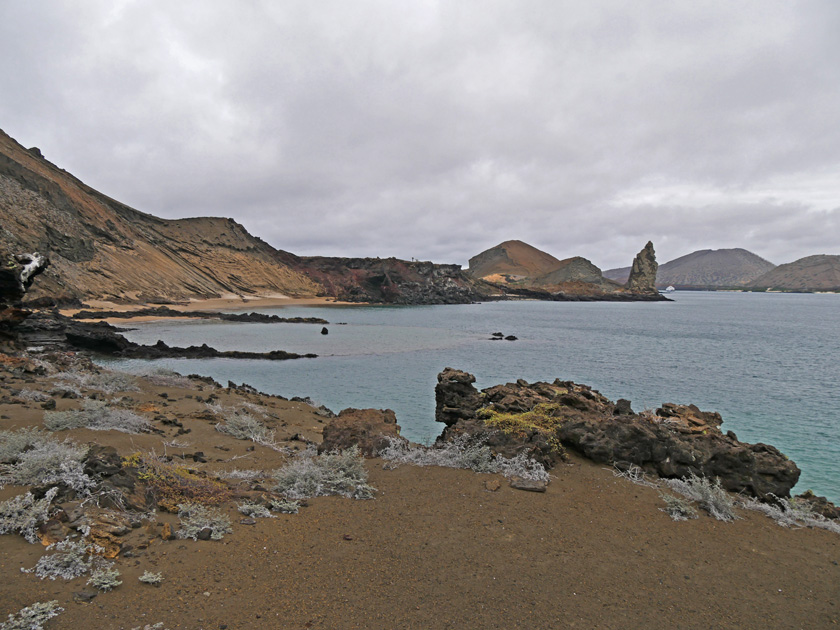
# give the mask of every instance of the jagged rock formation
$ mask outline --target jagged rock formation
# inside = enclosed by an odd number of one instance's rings
[[[816,292],[821,291],[840,292],[840,255],[814,255],[781,265],[756,279],[749,286],[754,289],[801,292]]]
[[[772,263],[742,248],[733,249],[699,250],[658,266],[656,286],[662,288],[673,286],[678,289],[706,289],[735,288],[745,286],[775,267]],[[626,283],[629,277],[630,267],[606,270],[604,276],[620,283]]]
[[[507,456],[523,451],[548,465],[562,455],[557,445],[572,449],[597,462],[639,465],[648,473],[671,478],[695,475],[719,479],[725,489],[761,498],[788,497],[800,474],[797,466],[771,445],[741,443],[732,432],[723,433],[720,428],[722,420],[718,413],[700,411],[696,406],[665,404],[654,413],[634,414],[628,400],[614,403],[590,387],[567,381],[528,383],[522,380],[477,391],[473,385],[474,377],[468,373],[448,368],[439,375],[436,390],[436,420],[447,425],[440,439],[449,440],[464,434],[486,440],[489,445]]]
[[[578,256],[560,260],[520,241],[506,241],[471,258],[468,272],[474,276],[493,283],[499,295],[549,300],[602,300],[661,299],[656,292],[640,292],[629,290],[617,283],[604,277],[599,268],[586,259]]]
[[[657,271],[658,265],[656,261],[655,254],[652,242],[649,241],[646,245],[636,256],[632,264],[630,273],[627,284],[628,290],[635,293],[648,294],[657,293],[656,284]]]

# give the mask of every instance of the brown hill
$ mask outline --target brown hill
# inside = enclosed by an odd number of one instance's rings
[[[497,276],[510,276],[526,278],[534,278],[544,275],[560,267],[564,264],[553,256],[519,240],[510,240],[484,251],[470,259],[468,273],[477,278],[493,278],[498,281]]]
[[[840,255],[813,255],[777,267],[753,281],[749,286],[753,288],[786,291],[831,291],[840,292]]]
[[[162,300],[213,297],[229,294],[283,294],[293,296],[313,296],[320,290],[317,284],[277,260],[274,248],[250,234],[232,219],[212,218],[165,220],[137,211],[98,192],[43,158],[37,149],[27,150],[0,130],[0,222],[4,228],[0,234],[0,249],[10,252],[39,251],[48,255],[53,263],[32,290],[31,297],[43,295],[124,300]]]
[[[733,249],[699,250],[660,265],[657,274],[657,286],[662,288],[670,285],[679,288],[716,288],[745,286],[775,267],[772,263],[742,248]],[[607,270],[603,273],[605,277],[620,283],[627,283],[630,267]]]

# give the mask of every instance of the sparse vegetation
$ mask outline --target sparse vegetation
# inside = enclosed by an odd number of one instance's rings
[[[270,500],[270,507],[272,511],[289,514],[298,514],[301,505],[299,501],[295,500],[282,499],[276,500]]]
[[[249,440],[261,445],[276,449],[275,431],[269,429],[258,419],[243,410],[229,409],[223,411],[224,421],[216,424],[216,430],[241,440]]]
[[[206,531],[208,537],[213,540],[220,540],[225,534],[233,531],[228,517],[218,509],[195,503],[187,503],[178,506],[178,515],[181,522],[181,528],[177,534],[179,538],[189,538],[197,541]]]
[[[18,393],[16,397],[21,400],[36,402],[44,402],[52,398],[40,391],[27,389],[25,388]]]
[[[82,462],[88,450],[86,447],[78,446],[69,441],[60,442],[36,430],[23,429],[19,431],[7,431],[0,433],[0,484],[31,485],[53,485],[62,484],[82,494],[86,493],[95,482],[85,474]]]
[[[678,521],[693,519],[697,519],[699,515],[690,501],[683,497],[679,497],[665,493],[660,493],[660,496],[666,504],[666,508],[659,508],[669,515],[673,520]]]
[[[176,512],[181,504],[219,505],[230,498],[231,492],[227,485],[220,481],[202,476],[197,472],[186,467],[173,465],[154,456],[143,457],[139,452],[122,459],[123,468],[138,468],[138,479],[145,481],[153,494],[158,506],[167,511]]]
[[[9,615],[7,621],[0,623],[0,630],[42,630],[46,622],[60,614],[64,609],[58,605],[57,599],[46,602],[37,602],[29,606],[22,609],[17,613]]]
[[[681,479],[672,479],[664,480],[665,485],[689,499],[698,503],[700,507],[716,519],[727,522],[732,521],[739,518],[735,512],[735,506],[733,498],[720,485],[720,479],[711,480],[707,478],[698,476],[693,473]]]
[[[159,586],[162,582],[164,578],[160,572],[157,573],[146,570],[138,579],[141,583],[149,584],[155,586]]]
[[[91,569],[92,559],[90,553],[90,545],[83,540],[73,541],[69,539],[52,544],[46,548],[54,553],[41,557],[32,569],[20,569],[27,573],[33,572],[41,579],[49,578],[51,581],[59,578],[70,580],[85,574]]]
[[[82,409],[59,411],[49,411],[44,414],[44,426],[51,431],[58,431],[79,428],[86,428],[94,430],[113,430],[133,434],[147,432],[152,428],[149,420],[129,410],[116,408],[103,401],[85,400]]]
[[[790,499],[774,497],[776,504],[762,503],[752,498],[742,500],[739,505],[746,509],[760,512],[771,518],[779,525],[783,527],[806,527],[823,529],[840,534],[840,522],[826,518],[820,514],[814,512],[808,502],[795,497]]]
[[[37,499],[29,492],[0,503],[0,534],[18,532],[30,543],[38,543],[37,526],[49,519],[49,511],[51,503],[59,489],[53,486],[42,499]]]
[[[145,372],[140,372],[138,375],[154,385],[165,387],[171,387],[188,389],[194,385],[191,379],[174,371],[162,368],[158,368]]]
[[[516,414],[512,413],[504,413],[486,408],[479,411],[479,417],[483,419],[485,426],[498,430],[507,435],[512,435],[525,438],[528,433],[535,431],[544,435],[554,454],[560,456],[565,455],[565,450],[556,434],[557,427],[563,422],[562,416],[558,413],[562,406],[554,403],[544,403],[536,405],[531,411]]]
[[[358,446],[343,451],[316,455],[310,450],[305,451],[289,463],[274,473],[275,485],[273,489],[291,499],[299,499],[319,496],[338,495],[360,499],[371,499],[376,489],[367,484],[367,473]]]
[[[119,579],[120,573],[116,568],[112,567],[103,567],[93,570],[87,584],[95,588],[104,592],[109,592],[123,583]]]
[[[57,373],[53,379],[56,383],[75,391],[81,395],[81,389],[93,390],[108,394],[112,394],[120,392],[140,391],[134,376],[127,373],[114,371],[93,372],[73,370]]]
[[[543,465],[522,454],[510,459],[499,456],[494,457],[490,448],[479,441],[469,440],[465,435],[457,439],[439,446],[428,447],[410,444],[402,440],[391,439],[388,447],[380,452],[380,457],[386,461],[386,468],[394,468],[404,464],[419,466],[437,466],[468,469],[481,473],[500,473],[509,478],[515,476],[547,482],[551,478]]]
[[[619,477],[638,485],[649,487],[659,487],[659,483],[648,479],[643,469],[637,465],[632,463],[628,465],[620,467],[614,463],[613,470],[613,474],[617,477]]]
[[[253,502],[246,502],[238,505],[238,511],[247,516],[254,518],[276,518],[265,505]]]

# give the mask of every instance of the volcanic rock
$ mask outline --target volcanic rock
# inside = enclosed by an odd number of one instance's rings
[[[657,271],[658,267],[652,242],[649,241],[646,245],[636,256],[632,264],[627,286],[628,290],[635,293],[649,294],[658,293],[656,286]]]
[[[448,368],[439,375],[436,388],[437,420],[447,425],[439,439],[445,442],[464,435],[484,440],[495,452],[527,452],[548,466],[558,455],[552,448],[557,442],[595,461],[607,463],[623,462],[636,464],[648,473],[668,478],[680,478],[693,474],[711,478],[718,477],[725,489],[769,500],[771,496],[788,497],[800,474],[798,467],[771,445],[743,443],[721,431],[722,418],[716,412],[704,412],[693,405],[665,404],[654,412],[634,414],[627,401],[617,404],[587,386],[566,381],[528,383],[522,380],[477,391],[472,384],[475,378],[468,373]],[[486,420],[504,414],[520,415],[530,413],[529,422],[521,424],[515,432],[494,429]]]
[[[323,431],[323,439],[318,448],[319,453],[343,450],[357,445],[364,456],[371,457],[376,457],[379,453],[390,445],[391,440],[406,440],[399,435],[400,428],[396,421],[395,412],[389,409],[382,410],[372,409],[359,409],[349,408],[343,410],[326,424]]]

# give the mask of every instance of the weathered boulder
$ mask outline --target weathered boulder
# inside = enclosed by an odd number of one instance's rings
[[[557,445],[572,449],[597,462],[637,464],[648,473],[668,478],[686,477],[690,474],[719,479],[725,489],[765,499],[790,496],[790,490],[798,480],[800,472],[796,465],[771,445],[741,443],[732,432],[721,432],[722,417],[714,412],[704,412],[693,405],[665,404],[655,412],[633,413],[628,400],[614,403],[595,390],[569,381],[539,382],[530,384],[522,380],[477,391],[473,386],[474,376],[448,367],[439,377],[436,392],[437,407],[446,411],[436,418],[447,425],[439,439],[445,441],[464,434],[484,441],[495,451],[507,455],[525,452],[547,465],[562,454]]]
[[[382,410],[372,409],[359,409],[349,408],[343,410],[325,425],[323,433],[323,439],[318,448],[319,453],[343,450],[357,445],[364,456],[375,457],[383,450],[388,447],[391,439],[406,440],[399,435],[400,428],[396,421],[395,412],[389,409]]]
[[[436,400],[435,418],[437,422],[441,422],[449,426],[462,419],[476,418],[475,412],[481,405],[481,397],[473,385],[476,377],[463,371],[446,367],[438,376],[438,383],[435,390]]]
[[[627,285],[628,290],[633,293],[646,294],[654,294],[658,293],[656,286],[656,279],[658,267],[652,242],[649,241],[646,245],[636,256],[633,261]]]

